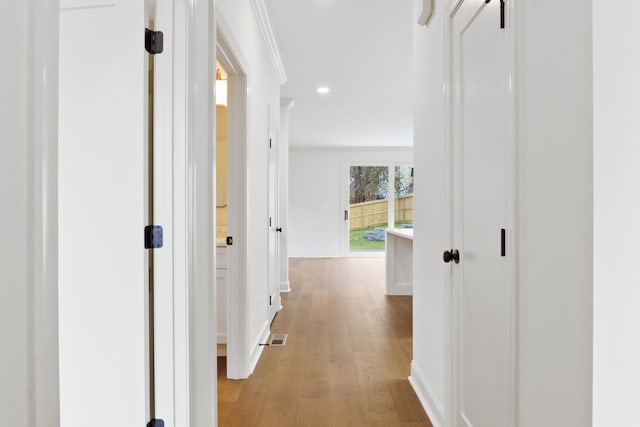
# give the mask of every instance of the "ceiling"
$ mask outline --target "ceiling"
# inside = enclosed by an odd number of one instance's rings
[[[413,20],[411,0],[265,0],[288,79],[281,89],[281,97],[294,98],[295,106],[292,113],[290,145],[294,147],[388,147],[413,146],[412,56],[412,38]],[[317,93],[317,87],[329,87],[330,93],[323,95]]]

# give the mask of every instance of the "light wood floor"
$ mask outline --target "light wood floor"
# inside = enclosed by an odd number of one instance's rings
[[[384,295],[384,260],[379,258],[354,258],[350,259],[293,259],[290,265],[291,294],[283,294],[283,310],[279,312],[271,327],[272,333],[288,333],[285,347],[266,347],[254,374],[248,380],[234,381],[225,379],[226,358],[218,358],[219,380],[219,423],[220,427],[237,426],[257,427],[264,426],[320,427],[337,426],[432,426],[408,381],[412,351],[411,297],[388,297]]]

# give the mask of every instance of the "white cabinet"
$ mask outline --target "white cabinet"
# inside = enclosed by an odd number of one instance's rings
[[[413,279],[413,229],[386,229],[386,295],[413,295],[413,290],[412,285]]]

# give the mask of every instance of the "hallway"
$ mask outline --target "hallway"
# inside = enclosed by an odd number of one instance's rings
[[[286,333],[288,337],[285,347],[267,347],[254,373],[248,380],[236,381],[225,380],[224,360],[218,359],[219,426],[297,426],[432,426],[408,381],[412,351],[411,297],[388,297],[384,295],[384,258],[326,258],[290,259],[291,293],[283,294],[284,309],[276,316],[271,328],[272,333]]]

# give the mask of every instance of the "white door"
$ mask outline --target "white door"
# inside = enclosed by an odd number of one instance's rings
[[[277,146],[277,140],[275,136],[271,135],[269,141],[268,191],[269,228],[268,247],[269,264],[268,295],[269,300],[268,313],[269,321],[272,321],[280,307],[278,276],[278,262],[277,243],[279,230],[281,230],[277,222],[277,181],[278,177],[277,164],[277,157],[278,153]]]
[[[145,106],[146,90],[146,53],[144,47],[144,2],[125,0],[98,2],[94,0],[62,0],[60,22],[59,135],[59,322],[61,425],[69,427],[145,426],[149,420],[146,312],[146,266],[143,234],[146,214],[146,121]]]
[[[507,251],[505,237],[508,232],[509,208],[508,128],[509,76],[506,30],[501,28],[501,1],[465,0],[452,13],[451,29],[452,79],[452,249],[459,250],[459,263],[451,260],[453,363],[453,426],[496,427],[513,427],[512,327],[511,314],[512,282],[509,277],[511,255]]]

